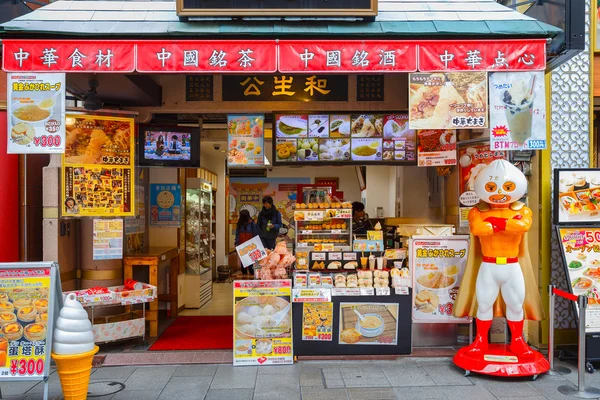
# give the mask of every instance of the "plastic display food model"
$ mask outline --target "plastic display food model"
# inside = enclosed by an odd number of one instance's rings
[[[475,191],[481,201],[468,214],[471,233],[470,251],[465,272],[455,304],[454,315],[460,317],[471,316],[476,317],[477,336],[472,344],[459,350],[454,358],[454,363],[468,372],[475,372],[488,375],[507,376],[536,376],[549,370],[549,363],[540,353],[531,349],[523,337],[524,319],[539,320],[544,319],[542,306],[527,247],[527,235],[532,223],[532,211],[519,201],[527,191],[527,180],[521,171],[506,160],[495,160],[479,173],[475,181]],[[505,317],[512,336],[510,345],[488,344],[488,334],[494,317]]]

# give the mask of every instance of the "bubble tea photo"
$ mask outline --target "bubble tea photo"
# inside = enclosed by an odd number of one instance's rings
[[[513,141],[521,145],[532,136],[532,128],[533,104],[535,97],[532,87],[534,82],[517,81],[508,89],[504,91],[502,101],[506,107],[505,112],[510,135]],[[535,81],[535,75],[531,80]]]

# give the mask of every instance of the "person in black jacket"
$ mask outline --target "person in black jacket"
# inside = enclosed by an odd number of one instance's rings
[[[273,206],[273,200],[271,196],[265,196],[262,201],[263,207],[259,213],[257,219],[257,223],[259,231],[259,236],[265,248],[273,250],[276,244],[276,240],[278,236],[279,230],[282,226],[282,217],[280,212]]]
[[[373,227],[368,215],[365,211],[365,207],[363,203],[359,202],[352,202],[352,214],[353,218],[352,225],[353,234],[366,235],[368,230],[373,230]]]

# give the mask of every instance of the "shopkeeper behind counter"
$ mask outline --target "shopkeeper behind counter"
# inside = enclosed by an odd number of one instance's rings
[[[264,247],[273,250],[275,247],[280,228],[282,227],[282,217],[280,212],[273,206],[273,200],[271,196],[265,196],[262,201],[263,207],[259,213],[257,219],[257,223],[259,230],[259,235]]]
[[[358,235],[366,235],[368,230],[373,230],[373,227],[368,215],[365,211],[365,207],[363,203],[359,202],[352,202],[352,214],[353,218],[352,225],[353,234]]]

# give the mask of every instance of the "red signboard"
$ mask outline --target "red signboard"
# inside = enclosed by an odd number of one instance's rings
[[[135,68],[135,44],[127,41],[119,41],[35,40],[16,40],[4,39],[2,43],[3,47],[3,69],[7,72],[95,72],[103,73],[118,72],[133,72]]]
[[[272,73],[277,71],[276,42],[272,41],[158,41],[139,42],[137,46],[137,71],[142,72],[167,73],[194,72],[217,73]]]
[[[545,39],[539,40],[514,40],[492,41],[440,41],[419,43],[419,71],[426,72],[459,71],[515,71],[544,70],[546,64]]]
[[[289,72],[300,73],[350,73],[373,72],[414,72],[417,68],[417,47],[415,42],[403,41],[279,41],[279,71],[283,73]]]

